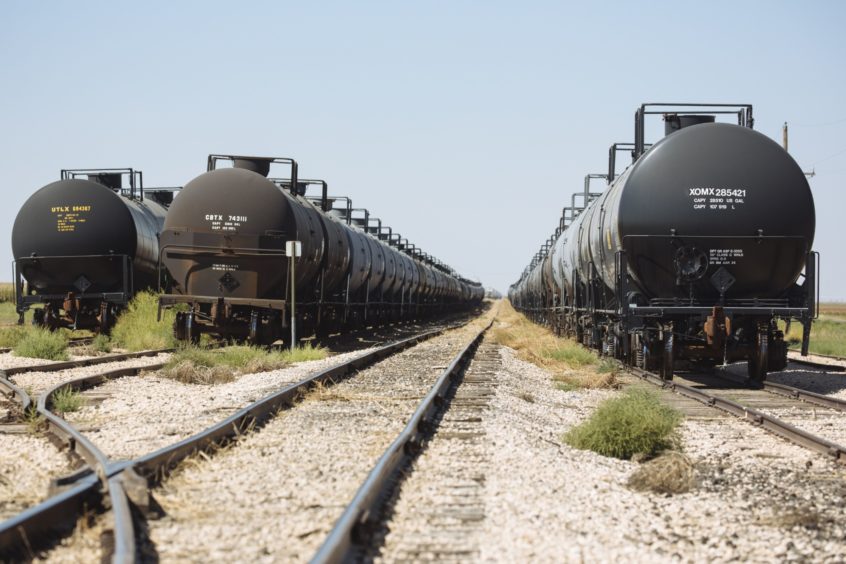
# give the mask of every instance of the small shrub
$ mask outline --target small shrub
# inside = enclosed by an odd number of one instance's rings
[[[107,353],[111,352],[112,348],[112,344],[109,337],[103,334],[99,334],[95,336],[89,346],[91,350],[96,352],[103,353]]]
[[[650,491],[663,494],[676,494],[685,493],[691,490],[695,484],[694,473],[694,466],[688,457],[679,452],[669,451],[639,466],[629,479],[628,485],[632,488],[639,491]]]
[[[519,398],[529,403],[535,403],[535,399],[533,395],[528,392],[522,391],[517,394]]]
[[[53,408],[60,413],[70,413],[78,410],[83,404],[83,399],[81,394],[77,391],[70,388],[62,388],[53,394],[52,399]]]
[[[173,310],[162,310],[162,321],[157,321],[158,303],[158,296],[150,292],[141,292],[135,296],[118,318],[112,331],[111,340],[114,346],[131,351],[171,348],[176,347],[176,341],[173,334],[173,324],[175,317]]]
[[[0,347],[5,348],[13,348],[21,341],[26,334],[29,328],[25,326],[13,325],[15,326],[4,327],[0,327]]]
[[[67,348],[68,344],[67,338],[61,333],[38,328],[32,328],[25,331],[23,336],[14,347],[14,352],[17,356],[53,360],[68,360]]]
[[[622,396],[610,399],[600,404],[588,420],[570,430],[564,437],[566,443],[576,448],[590,450],[606,456],[628,459],[639,452],[650,456],[664,450],[673,448],[679,444],[676,428],[681,419],[681,413],[661,402],[655,393],[641,388],[626,390]]]
[[[611,358],[605,357],[600,360],[595,369],[597,373],[604,374],[612,373],[616,373],[618,369],[618,364],[615,360]]]
[[[574,368],[579,368],[597,363],[598,359],[595,353],[575,342],[559,339],[560,343],[556,343],[555,347],[542,350],[540,356],[564,363]]]
[[[37,410],[34,405],[29,407],[24,414],[24,419],[27,425],[28,431],[32,434],[39,434],[44,430],[46,421]]]
[[[327,351],[324,347],[319,346],[315,346],[309,343],[299,347],[297,347],[293,350],[287,349],[283,351],[280,351],[284,358],[286,358],[288,362],[293,363],[326,359]]]

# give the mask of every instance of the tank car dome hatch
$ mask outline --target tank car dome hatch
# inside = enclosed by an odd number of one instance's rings
[[[700,114],[688,115],[682,115],[674,113],[668,113],[663,115],[665,126],[665,136],[687,127],[700,124],[715,122],[716,116],[712,115],[704,115]]]
[[[267,158],[232,158],[233,168],[247,170],[251,171],[265,177],[267,177],[269,173],[270,165],[273,159]]]

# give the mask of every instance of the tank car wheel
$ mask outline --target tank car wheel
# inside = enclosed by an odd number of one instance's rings
[[[661,360],[660,375],[663,380],[673,380],[674,356],[674,335],[670,331],[664,338],[662,359]]]
[[[768,372],[769,344],[768,333],[765,331],[759,331],[756,337],[755,349],[747,364],[748,373],[750,384],[757,386],[762,386]]]
[[[32,325],[36,327],[44,327],[45,323],[45,308],[38,308],[33,310]]]

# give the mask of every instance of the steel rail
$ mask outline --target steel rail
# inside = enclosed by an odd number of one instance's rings
[[[77,360],[55,362],[47,364],[26,366],[12,367],[0,370],[0,376],[6,377],[29,372],[53,372],[120,361],[149,356],[154,356],[164,353],[172,352],[176,349],[168,348],[126,353],[120,353],[107,355],[85,359]]]
[[[320,384],[331,384],[379,361],[447,331],[465,325],[465,322],[453,326],[429,331],[385,345],[363,355],[325,369],[269,395],[241,409],[222,421],[182,441],[135,459],[126,468],[145,478],[150,486],[157,484],[162,480],[167,471],[192,454],[227,442],[269,419],[279,409],[293,406],[304,393]]]
[[[739,418],[747,420],[778,436],[805,448],[831,457],[837,462],[846,464],[846,447],[842,446],[798,428],[780,419],[757,410],[686,385],[663,379],[658,375],[633,367],[626,367],[631,373],[650,383],[675,392],[685,397],[722,410]]]
[[[389,491],[393,486],[400,471],[421,452],[423,439],[433,430],[434,420],[445,407],[445,399],[452,387],[458,383],[458,378],[469,363],[485,334],[492,325],[491,320],[453,360],[437,380],[411,417],[406,426],[380,458],[311,561],[314,564],[345,562],[353,559],[357,551],[368,537],[368,531],[378,524],[379,508]]]
[[[72,530],[85,509],[97,505],[102,505],[105,493],[110,500],[114,519],[114,550],[111,561],[118,563],[135,561],[135,536],[128,499],[120,478],[116,475],[122,467],[114,465],[105,454],[84,435],[68,422],[51,411],[52,396],[61,389],[85,389],[119,377],[134,375],[146,370],[157,370],[165,365],[160,363],[151,365],[118,369],[57,384],[40,395],[36,405],[37,412],[48,422],[48,431],[66,444],[87,463],[89,470],[78,472],[71,478],[71,487],[10,519],[0,523],[0,555],[19,555],[31,551],[34,546],[41,546],[52,536]],[[20,547],[23,542],[26,551]]]
[[[12,396],[16,396],[21,409],[25,413],[31,406],[31,399],[27,393],[22,389],[5,377],[4,371],[0,371],[0,393]]]
[[[839,364],[830,364],[823,362],[815,361],[804,358],[798,358],[788,355],[788,361],[832,372],[846,372],[846,366]],[[846,358],[827,355],[823,355],[811,353],[817,356],[829,359],[833,361],[840,362],[846,361]]]

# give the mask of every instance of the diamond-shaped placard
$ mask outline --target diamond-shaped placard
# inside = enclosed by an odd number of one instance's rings
[[[733,285],[736,279],[724,267],[720,267],[710,278],[711,283],[718,291],[722,295]]]
[[[88,288],[92,285],[90,281],[83,275],[80,275],[73,284],[81,293],[85,293]]]
[[[219,281],[223,288],[230,292],[234,291],[240,284],[230,272],[226,272],[219,280]]]

